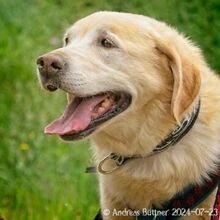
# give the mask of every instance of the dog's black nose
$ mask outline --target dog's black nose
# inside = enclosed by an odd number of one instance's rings
[[[63,71],[66,64],[63,57],[61,55],[53,53],[49,53],[47,54],[42,56],[37,59],[38,71],[39,69],[40,76],[42,83],[43,86],[50,91],[55,91],[57,88],[57,79],[59,74]]]
[[[37,61],[37,63],[40,74],[50,76],[52,76],[63,70],[64,66],[65,66],[65,62],[63,58],[59,55],[54,53],[50,53],[48,54],[47,54],[38,58]]]

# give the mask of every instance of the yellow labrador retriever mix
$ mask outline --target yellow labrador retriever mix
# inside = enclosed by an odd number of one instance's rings
[[[218,219],[218,213],[220,198],[218,190],[219,178],[220,135],[220,80],[206,63],[199,48],[194,45],[191,41],[166,24],[148,17],[126,13],[110,12],[98,12],[76,22],[66,33],[64,39],[64,47],[57,49],[38,58],[37,62],[39,71],[39,76],[42,86],[50,91],[54,91],[59,88],[67,92],[69,103],[61,117],[50,124],[45,128],[45,133],[58,135],[65,140],[77,140],[90,137],[92,141],[100,184],[101,204],[101,210],[96,219],[112,220],[161,219]]]

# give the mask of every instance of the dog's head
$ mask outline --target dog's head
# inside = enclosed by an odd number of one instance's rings
[[[50,91],[54,91],[59,88],[67,92],[68,96],[69,104],[62,117],[49,125],[45,130],[46,133],[53,134],[58,134],[63,138],[67,140],[72,140],[82,138],[97,130],[104,128],[104,124],[109,126],[121,117],[146,105],[150,100],[160,97],[170,104],[170,113],[177,122],[195,100],[198,95],[200,84],[200,77],[199,72],[195,65],[191,62],[191,58],[183,51],[188,49],[182,37],[166,25],[153,19],[142,16],[123,13],[111,12],[98,12],[87,17],[75,23],[66,33],[64,37],[64,47],[57,49],[38,58],[37,62],[39,71],[39,76],[42,86]]]

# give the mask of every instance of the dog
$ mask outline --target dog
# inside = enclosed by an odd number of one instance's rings
[[[42,87],[52,92],[59,88],[67,93],[68,104],[62,116],[54,121],[45,128],[45,133],[59,135],[63,140],[72,141],[90,137],[98,172],[100,187],[101,218],[105,220],[125,220],[143,219],[144,212],[155,211],[156,214],[147,214],[149,218],[158,219],[160,214],[167,219],[178,217],[185,219],[208,219],[219,216],[215,208],[218,188],[218,166],[220,150],[220,79],[207,64],[199,48],[175,29],[162,22],[145,16],[126,13],[102,11],[92,14],[78,21],[68,29],[64,37],[64,46],[43,55],[37,59],[39,77]],[[177,204],[165,208],[171,201]],[[181,198],[185,205],[181,205]],[[180,200],[174,199],[180,196]]]

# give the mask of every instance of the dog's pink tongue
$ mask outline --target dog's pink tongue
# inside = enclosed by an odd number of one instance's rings
[[[96,105],[98,105],[101,101],[105,99],[105,96],[100,96],[96,97],[92,97],[87,99],[83,99],[81,103],[77,105],[77,104],[73,102],[68,106],[67,107],[63,115],[58,119],[54,121],[47,126],[44,131],[47,134],[55,134],[62,135],[74,133],[78,132],[87,128],[91,121],[91,115]]]

